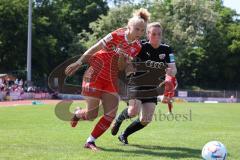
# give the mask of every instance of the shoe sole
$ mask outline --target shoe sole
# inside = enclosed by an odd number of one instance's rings
[[[87,149],[91,150],[95,152],[99,151],[101,150],[97,147],[91,147],[93,148],[86,146],[83,147],[86,149]]]
[[[119,135],[118,140],[124,145],[128,145],[128,143],[124,143],[121,139]]]

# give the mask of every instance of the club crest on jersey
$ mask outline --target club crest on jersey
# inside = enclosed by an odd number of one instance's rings
[[[166,54],[159,54],[159,57],[162,61],[166,56]]]
[[[129,49],[131,50],[131,53],[133,53],[137,50],[134,48]]]

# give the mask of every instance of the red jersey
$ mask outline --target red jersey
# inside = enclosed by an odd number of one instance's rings
[[[95,76],[99,77],[105,80],[110,81],[116,80],[118,76],[118,64],[119,52],[120,50],[124,52],[126,54],[132,57],[133,57],[137,56],[141,49],[141,46],[140,41],[136,40],[130,43],[128,42],[126,32],[126,28],[121,28],[116,30],[104,37],[101,41],[105,47],[101,50],[97,52],[91,57],[89,61],[90,65],[93,69],[96,74]]]

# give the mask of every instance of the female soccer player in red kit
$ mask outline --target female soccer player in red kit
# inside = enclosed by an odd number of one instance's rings
[[[110,126],[116,115],[117,110],[119,101],[117,81],[118,79],[118,72],[120,64],[124,64],[124,60],[125,61],[129,60],[129,57],[135,57],[139,53],[141,49],[141,45],[138,39],[144,34],[148,19],[150,15],[147,10],[141,8],[134,13],[132,18],[129,19],[127,27],[118,29],[112,32],[105,37],[85,52],[76,62],[71,64],[67,67],[65,71],[66,75],[71,76],[81,67],[83,63],[89,63],[90,66],[85,73],[83,79],[82,88],[82,95],[86,96],[87,105],[85,109],[77,109],[74,116],[71,121],[71,126],[74,127],[76,126],[79,120],[92,120],[96,118],[98,114],[99,104],[101,100],[104,110],[104,115],[100,119],[94,128],[86,143],[84,147],[95,151],[99,149],[95,146],[95,140],[103,134]]]

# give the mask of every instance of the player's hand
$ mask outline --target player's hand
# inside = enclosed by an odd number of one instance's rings
[[[81,66],[81,65],[75,62],[75,63],[70,64],[65,70],[65,74],[68,76],[72,76]]]
[[[135,73],[137,70],[136,69],[130,61],[127,65],[126,69],[125,70],[126,76],[128,76],[132,74],[136,74]]]

